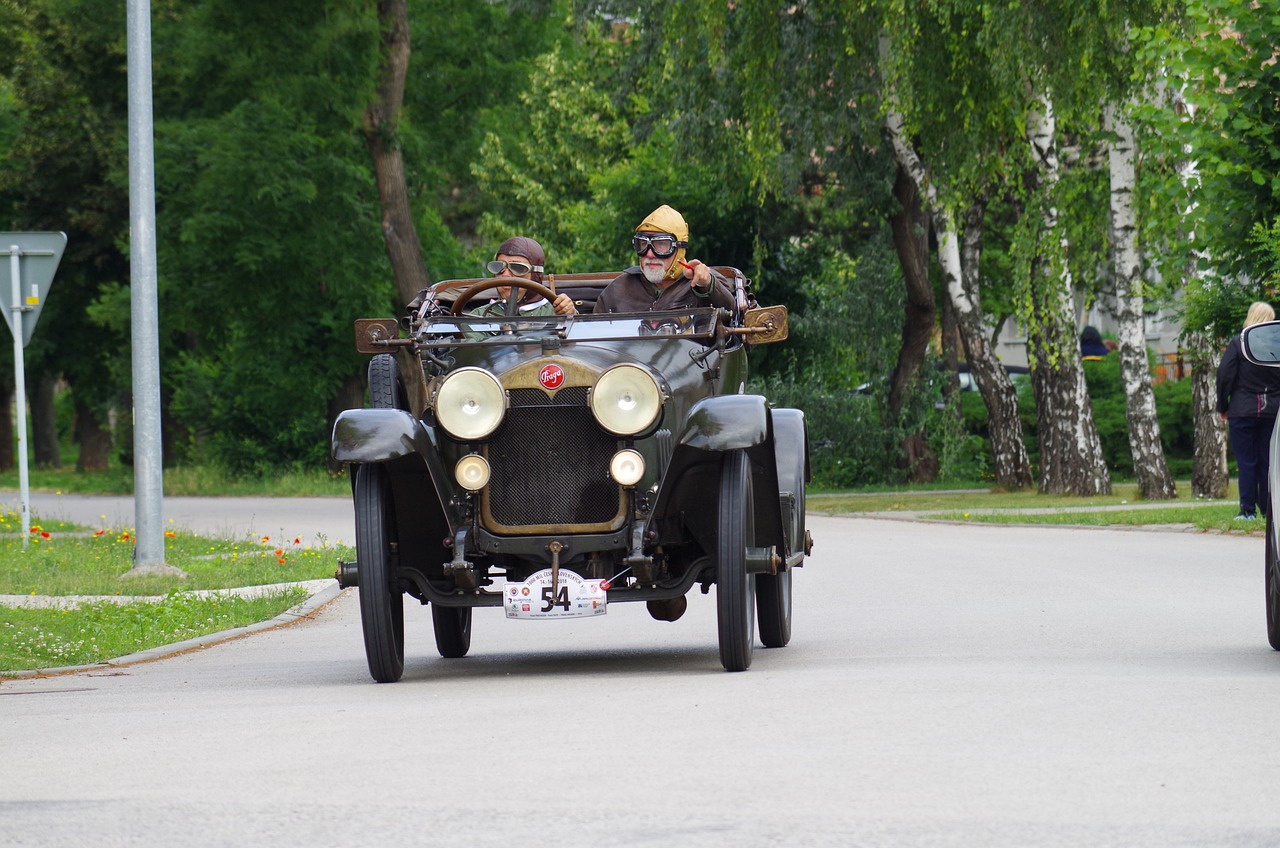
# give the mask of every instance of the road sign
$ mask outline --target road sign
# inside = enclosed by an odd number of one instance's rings
[[[0,304],[7,324],[17,338],[20,332],[23,348],[28,344],[51,286],[67,242],[65,232],[36,232],[16,233],[0,232]]]

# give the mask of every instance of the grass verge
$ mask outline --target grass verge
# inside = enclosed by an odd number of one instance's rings
[[[143,601],[122,604],[111,601],[84,602],[70,609],[0,607],[0,672],[83,665],[103,662],[155,647],[269,620],[306,599],[305,589],[290,587],[249,598],[222,594],[200,596],[178,591],[153,602]]]
[[[249,598],[226,594],[194,594],[195,590],[215,590],[332,578],[338,559],[354,560],[354,549],[320,540],[310,544],[299,538],[247,537],[241,540],[209,538],[186,533],[166,532],[165,562],[183,570],[187,576],[124,577],[132,567],[135,538],[132,530],[86,529],[60,522],[28,528],[25,548],[16,512],[0,513],[0,595],[71,596],[111,596],[66,604],[63,608],[0,606],[0,672],[94,663],[194,637],[267,620],[305,599],[306,591],[290,587]]]
[[[1156,509],[1137,508],[1121,510],[1074,510],[1044,513],[1032,512],[950,512],[930,513],[928,517],[935,519],[984,523],[1095,526],[1117,526],[1182,525],[1204,531],[1234,531],[1262,534],[1265,530],[1265,520],[1238,522],[1234,520],[1238,510],[1235,505],[1206,504],[1183,507],[1174,506]]]

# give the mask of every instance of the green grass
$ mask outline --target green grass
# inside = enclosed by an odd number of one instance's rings
[[[1231,531],[1252,534],[1264,534],[1265,520],[1238,523],[1234,520],[1237,510],[1237,505],[1204,504],[1154,509],[1137,508],[1113,511],[1079,511],[1044,513],[1013,512],[1009,513],[951,512],[930,513],[929,517],[934,519],[986,523],[1011,524],[1040,524],[1090,526],[1117,526],[1182,525],[1204,531]]]
[[[307,598],[304,589],[290,587],[252,598],[223,595],[197,596],[185,592],[171,594],[155,602],[118,603],[107,601],[84,602],[71,609],[0,608],[0,672],[84,665],[103,662],[147,649],[270,619]]]
[[[1034,491],[1015,492],[1011,493],[991,490],[948,491],[927,489],[905,489],[890,491],[851,493],[811,494],[807,497],[807,508],[812,511],[828,514],[897,511],[911,511],[977,508],[1065,508],[1131,504],[1138,503],[1136,484],[1113,484],[1113,493],[1107,496],[1081,497],[1058,495],[1042,495]],[[1189,491],[1189,484],[1181,484],[1179,491]],[[1195,503],[1194,499],[1184,498],[1187,503]]]
[[[310,544],[297,537],[246,536],[242,539],[218,539],[177,532],[165,533],[165,562],[183,570],[187,576],[124,577],[133,566],[134,534],[131,529],[82,528],[62,522],[43,524],[34,518],[24,546],[17,512],[0,513],[0,594],[50,596],[112,596],[120,600],[67,601],[64,609],[0,607],[0,672],[95,663],[154,647],[272,618],[307,597],[304,590],[293,588],[274,589],[257,598],[192,594],[196,590],[214,590],[332,578],[339,559],[354,560],[354,549],[320,540]]]

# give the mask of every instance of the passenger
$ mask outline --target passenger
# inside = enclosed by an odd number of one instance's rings
[[[494,259],[486,264],[486,270],[495,277],[521,277],[544,285],[544,251],[540,244],[531,238],[521,236],[509,238],[500,245]],[[567,294],[558,293],[551,303],[533,291],[524,290],[519,301],[519,315],[577,314],[577,310],[572,299]],[[496,289],[498,297],[468,314],[487,317],[504,315],[511,287],[503,286]],[[554,280],[550,287],[554,292]]]
[[[688,228],[682,216],[668,205],[662,205],[648,216],[637,228],[631,243],[640,259],[638,265],[629,268],[613,280],[600,294],[594,306],[594,313],[659,311],[712,306],[733,310],[736,304],[725,277],[697,259],[686,259]]]

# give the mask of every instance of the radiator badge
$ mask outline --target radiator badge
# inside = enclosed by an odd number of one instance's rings
[[[564,382],[565,378],[565,374],[563,370],[559,365],[553,363],[545,366],[539,371],[539,382],[546,390],[554,390],[559,388]]]

